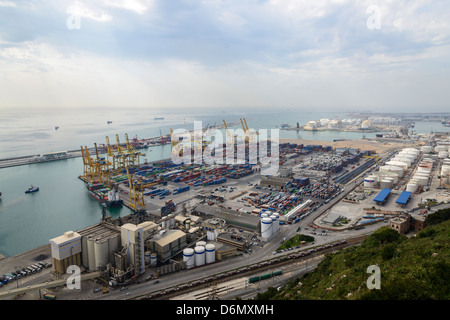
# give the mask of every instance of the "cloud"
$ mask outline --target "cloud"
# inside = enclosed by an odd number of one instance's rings
[[[381,29],[367,29],[368,7],[374,5],[373,1],[327,0],[306,1],[284,0],[250,0],[246,1],[198,0],[159,1],[155,0],[121,0],[61,1],[41,0],[22,2],[0,1],[0,56],[2,99],[0,106],[36,104],[87,105],[196,105],[229,106],[238,104],[267,106],[280,103],[292,106],[317,105],[391,105],[395,102],[404,105],[416,105],[430,99],[436,105],[445,106],[449,101],[449,95],[441,83],[449,83],[450,29],[447,14],[450,8],[448,1],[436,0],[432,5],[427,1],[377,1],[375,5],[380,8]],[[80,28],[72,30],[65,24],[72,15],[80,17]],[[27,97],[19,93],[25,91],[29,93]],[[428,97],[427,92],[433,92],[433,97]]]

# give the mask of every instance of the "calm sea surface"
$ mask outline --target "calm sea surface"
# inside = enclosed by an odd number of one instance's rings
[[[82,144],[92,148],[95,141],[98,144],[105,143],[105,136],[109,137],[111,143],[115,143],[115,134],[119,134],[121,142],[125,142],[124,133],[130,137],[146,138],[168,134],[171,128],[181,128],[192,129],[194,120],[203,121],[203,126],[221,124],[224,118],[227,123],[238,122],[240,118],[245,117],[250,128],[259,129],[273,129],[284,123],[305,125],[307,121],[324,118],[351,118],[347,114],[337,113],[307,113],[285,109],[264,112],[204,111],[151,110],[141,109],[81,108],[77,109],[14,109],[0,110],[0,159],[63,150],[78,150]],[[8,257],[24,252],[47,243],[49,239],[60,235],[69,230],[77,230],[99,222],[101,218],[101,204],[88,195],[83,183],[77,177],[81,174],[83,167],[81,158],[50,162],[0,169],[0,190],[3,194],[0,204],[0,253]],[[280,138],[297,138],[317,140],[350,139],[359,139],[363,137],[363,133],[331,132],[280,131]],[[148,161],[170,158],[170,145],[149,148],[145,153]],[[450,131],[439,123],[433,122],[416,122],[417,133],[436,131]],[[127,216],[131,212],[127,207],[107,209],[112,217]],[[40,191],[34,194],[23,193],[32,184],[40,187]],[[164,120],[154,120],[155,117],[164,117]],[[376,134],[365,134],[366,137],[372,137]],[[239,129],[240,125],[231,128]]]

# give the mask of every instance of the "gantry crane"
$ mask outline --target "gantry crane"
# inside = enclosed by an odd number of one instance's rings
[[[245,141],[248,142],[257,142],[256,136],[260,134],[259,133],[253,130],[252,131],[249,129],[245,118],[241,118],[243,119],[240,119],[241,124],[244,131],[244,133],[246,136]]]
[[[126,170],[128,178],[130,191],[129,190],[130,201],[130,205],[132,209],[136,211],[140,211],[145,210],[145,204],[143,194],[142,185],[140,184],[136,184],[133,179],[133,178],[129,172],[129,169],[127,165]]]
[[[110,137],[106,136],[106,140],[107,156],[108,161],[112,163],[113,167],[112,168],[113,171],[116,170],[116,166],[118,167],[117,159],[113,149],[110,143],[109,138]]]
[[[119,136],[117,133],[116,135],[117,151],[116,155],[115,155],[117,159],[117,163],[116,163],[118,167],[117,169],[123,168],[127,167],[128,163],[128,154],[126,153],[126,149],[123,148],[120,142]]]
[[[86,154],[85,153],[83,146],[81,146],[81,152],[83,163],[83,175],[81,176],[82,180],[87,181],[91,180],[92,172],[93,167],[91,166],[88,158]]]
[[[110,169],[111,162],[99,156],[98,148],[96,143],[94,143],[95,148],[96,158],[94,162],[94,164],[96,168],[97,174],[101,182],[107,185],[111,184],[110,183],[111,170]]]
[[[126,145],[127,147],[126,152],[128,161],[128,165],[131,166],[140,165],[140,156],[144,156],[146,155],[140,152],[129,142],[128,135],[129,134],[125,133]]]

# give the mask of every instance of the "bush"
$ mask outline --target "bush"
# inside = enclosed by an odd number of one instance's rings
[[[381,254],[383,260],[389,260],[395,256],[397,246],[393,243],[389,243],[383,247]]]
[[[436,212],[428,215],[425,220],[426,225],[429,226],[435,225],[441,223],[445,221],[450,220],[450,208],[446,209],[439,210]]]

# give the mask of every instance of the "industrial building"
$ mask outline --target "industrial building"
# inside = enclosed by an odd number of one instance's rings
[[[117,227],[104,223],[100,223],[77,232],[81,235],[82,253],[82,264],[85,269],[89,271],[96,271],[105,267],[110,263],[114,264],[114,256],[113,252],[120,248],[120,231]]]
[[[71,231],[67,231],[63,235],[49,240],[50,243],[53,260],[54,271],[58,274],[66,274],[68,266],[72,265],[81,266],[81,235],[76,232]]]
[[[291,182],[291,179],[279,177],[271,176],[269,176],[261,179],[260,184],[261,187],[274,188],[280,191],[281,190],[285,190],[288,183]]]
[[[391,192],[391,189],[390,189],[384,188],[386,189],[382,189],[373,200],[375,202],[378,204],[383,205],[385,204]]]
[[[240,228],[243,228],[252,231],[260,231],[260,221],[259,217],[244,213],[240,213],[235,211],[224,208],[212,208],[208,206],[204,205],[198,205],[195,209],[196,212],[202,216],[209,218],[217,218],[225,221],[230,225]]]
[[[333,225],[337,223],[338,223],[342,216],[336,213],[331,213],[322,219],[322,223]]]
[[[140,273],[144,271],[145,263],[145,249],[144,245],[146,242],[146,240],[150,238],[157,233],[158,229],[158,225],[152,222],[147,221],[137,225],[131,224],[129,223],[121,226],[121,235],[122,251],[121,249],[122,254],[126,254],[126,260],[125,264],[127,267],[130,265],[134,266],[136,271]]]
[[[186,233],[180,230],[162,230],[161,233],[155,236],[146,242],[147,249],[157,254],[158,258],[163,263],[177,254],[181,251],[187,246],[186,237]]]

